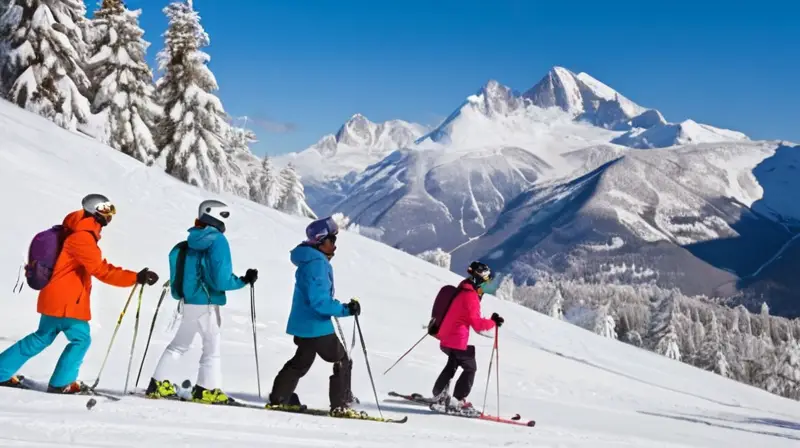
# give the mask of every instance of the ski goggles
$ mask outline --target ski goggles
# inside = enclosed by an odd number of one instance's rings
[[[95,205],[95,213],[101,216],[107,220],[110,221],[112,217],[116,214],[116,209],[115,205],[109,202],[106,202]]]

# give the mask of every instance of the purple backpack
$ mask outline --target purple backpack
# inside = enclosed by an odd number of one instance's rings
[[[48,284],[51,278],[55,264],[61,251],[65,238],[68,232],[62,225],[56,225],[35,235],[29,246],[28,261],[25,267],[25,275],[28,286],[35,290],[41,290]]]
[[[461,289],[451,285],[447,285],[441,288],[434,301],[431,312],[431,318],[428,325],[428,334],[432,336],[436,336],[443,321],[453,301]]]

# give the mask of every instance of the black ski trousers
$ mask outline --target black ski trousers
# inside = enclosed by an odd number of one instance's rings
[[[453,397],[459,400],[466,398],[471,391],[477,369],[477,365],[475,357],[475,346],[469,345],[466,350],[459,350],[445,347],[441,347],[441,351],[448,355],[447,363],[434,384],[433,391],[433,396],[437,396],[447,388],[450,382],[455,375],[458,367],[462,367],[462,372],[457,381],[453,393]]]
[[[294,336],[294,342],[297,347],[295,354],[283,367],[275,377],[269,401],[274,404],[283,403],[288,403],[297,386],[300,379],[307,374],[317,356],[317,355],[325,361],[333,364],[333,373],[329,378],[329,396],[331,409],[346,406],[351,396],[351,381],[352,361],[347,358],[347,354],[338,337],[334,334],[309,339]]]

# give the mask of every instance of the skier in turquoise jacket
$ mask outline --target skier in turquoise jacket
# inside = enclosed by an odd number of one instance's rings
[[[220,345],[221,307],[227,304],[226,291],[238,290],[254,283],[259,275],[256,269],[248,269],[244,276],[238,277],[232,273],[232,258],[229,243],[225,236],[226,222],[230,216],[230,210],[226,204],[215,200],[207,200],[200,205],[194,228],[190,228],[186,242],[177,244],[169,254],[170,270],[170,287],[172,297],[179,301],[179,309],[182,313],[181,323],[172,341],[161,356],[146,393],[151,398],[177,398],[177,390],[168,377],[179,373],[182,357],[189,349],[196,335],[200,334],[203,346],[197,379],[192,391],[192,399],[199,402],[229,404],[233,401],[221,390],[222,384]],[[185,261],[181,261],[181,252],[185,252]],[[186,378],[182,373],[178,378]]]
[[[330,378],[329,395],[332,415],[348,416],[354,412],[348,405],[356,400],[352,395],[350,382],[352,363],[334,330],[331,318],[360,315],[360,303],[354,298],[346,305],[335,299],[335,292],[332,267],[330,261],[336,250],[338,227],[331,217],[312,222],[306,229],[307,239],[291,251],[290,260],[297,268],[295,275],[295,285],[290,313],[286,329],[287,334],[294,336],[294,342],[297,347],[294,357],[285,364],[275,378],[269,398],[272,405],[300,405],[299,400],[294,391],[300,379],[306,375],[317,355],[325,361],[333,364],[333,374]]]

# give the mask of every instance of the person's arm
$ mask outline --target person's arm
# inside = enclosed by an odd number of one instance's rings
[[[209,258],[210,270],[209,277],[213,288],[217,291],[239,290],[247,284],[232,272],[232,263],[230,247],[226,238],[222,237],[217,237],[209,250]]]
[[[65,241],[62,249],[68,253],[93,276],[104,283],[114,286],[123,287],[131,286],[135,284],[137,279],[137,273],[132,271],[117,267],[107,262],[102,256],[102,254],[93,235],[88,232],[81,231],[71,234]]]
[[[322,316],[341,317],[349,316],[349,311],[347,305],[343,304],[331,296],[331,282],[325,265],[325,261],[321,260],[314,260],[307,264],[304,268],[306,270],[305,275],[307,282],[307,293],[311,307]]]
[[[468,297],[465,297],[467,310],[469,318],[469,323],[475,332],[483,332],[494,328],[496,324],[493,320],[481,317],[480,310],[480,303],[476,296],[469,294]]]

